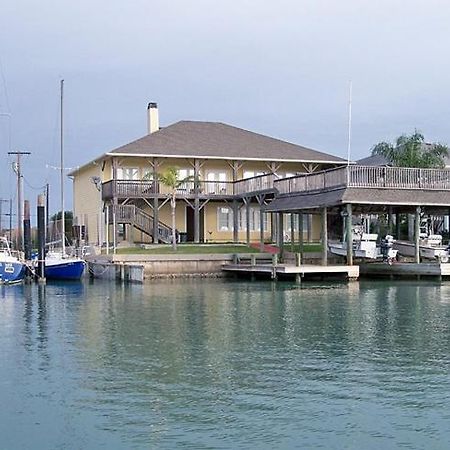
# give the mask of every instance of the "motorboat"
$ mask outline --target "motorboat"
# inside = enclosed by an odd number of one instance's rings
[[[426,259],[437,260],[444,263],[449,261],[449,247],[442,244],[442,236],[437,234],[431,235],[421,234],[419,238],[419,256]],[[397,240],[394,244],[394,248],[397,249],[400,255],[412,257],[415,256],[415,243],[409,241]]]
[[[0,237],[0,283],[5,284],[19,283],[24,279],[26,272],[26,266],[23,260],[17,256],[13,255],[13,253],[10,248],[9,243],[6,237]]]
[[[381,249],[377,244],[378,234],[366,233],[359,233],[354,230],[352,234],[352,243],[353,255],[355,258],[378,259],[383,257]],[[340,256],[347,256],[347,241],[341,242],[330,242],[328,246],[330,252]]]

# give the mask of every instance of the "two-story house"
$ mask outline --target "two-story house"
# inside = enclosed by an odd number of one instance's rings
[[[160,182],[160,175],[169,167],[177,167],[180,179],[187,180],[177,188],[176,226],[181,240],[196,242],[237,242],[269,240],[274,236],[275,221],[271,215],[264,212],[264,207],[275,195],[273,180],[345,164],[343,159],[321,152],[221,123],[193,121],[181,121],[160,129],[157,104],[148,104],[148,135],[107,152],[78,168],[69,175],[73,178],[74,212],[75,223],[85,229],[88,242],[93,244],[118,243],[121,239],[130,242],[166,242],[170,240],[171,209],[169,199],[169,189]],[[318,239],[320,226],[314,227],[314,220],[309,217],[304,228],[309,238]],[[284,221],[287,232],[291,222]]]

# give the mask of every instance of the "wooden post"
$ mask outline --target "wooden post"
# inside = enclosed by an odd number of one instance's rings
[[[396,229],[396,233],[395,237],[397,240],[401,239],[400,232],[400,227],[401,217],[399,213],[396,213],[395,216]]]
[[[416,263],[420,263],[420,250],[419,246],[420,228],[420,215],[421,209],[420,207],[416,207],[415,213],[414,230],[415,250],[415,261]]]
[[[278,236],[277,232],[276,215],[275,213],[271,213],[270,216],[271,235],[271,242],[273,243],[277,241],[277,236]]]
[[[393,210],[391,206],[388,209],[388,234],[392,235],[393,233]]]
[[[352,264],[353,266],[353,244],[352,237],[353,239],[352,232],[352,205],[347,203],[346,208],[346,232],[347,254],[347,265],[351,266]]]
[[[250,244],[250,200],[248,197],[245,202],[246,210],[246,243],[248,247]]]
[[[260,247],[260,251],[263,252],[264,250],[264,215],[263,204],[264,203],[260,204]]]
[[[278,244],[280,251],[280,259],[283,260],[284,248],[284,217],[282,212],[278,213],[278,215],[279,219],[278,220]]]
[[[239,229],[238,221],[239,213],[239,207],[238,202],[237,200],[233,200],[232,204],[233,216],[233,243],[237,244],[239,241],[239,237],[238,233]]]
[[[290,213],[290,217],[291,239],[291,251],[294,252],[295,238],[295,217],[294,213]]]
[[[303,228],[303,219],[304,217],[302,212],[298,213],[298,217],[299,227],[298,225],[299,231],[298,229],[299,234],[298,238],[299,244],[299,254],[302,262],[304,258],[304,247]]]
[[[322,210],[322,247],[323,245],[322,252],[322,265],[326,266],[328,262],[327,258],[328,248],[328,243],[327,222],[327,207],[323,207]]]

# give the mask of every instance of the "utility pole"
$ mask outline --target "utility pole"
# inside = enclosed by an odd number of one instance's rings
[[[15,170],[17,177],[17,223],[18,227],[17,232],[17,250],[23,250],[23,231],[22,233],[23,226],[22,219],[23,221],[22,206],[22,178],[23,178],[21,170],[21,155],[28,155],[32,154],[29,152],[15,151],[15,152],[11,151],[7,155],[16,155],[17,157],[16,165]]]

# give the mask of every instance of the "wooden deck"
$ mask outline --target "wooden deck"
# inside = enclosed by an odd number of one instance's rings
[[[342,276],[347,279],[357,280],[359,276],[359,266],[333,265],[324,266],[322,265],[301,265],[279,264],[275,265],[269,264],[227,264],[222,267],[222,271],[238,274],[259,275],[269,275],[273,279],[279,276],[291,276],[304,278],[305,277],[313,276],[326,278],[332,276]]]
[[[396,263],[390,266],[384,263],[371,263],[360,265],[360,275],[370,278],[380,277],[397,278],[426,278],[428,277],[441,279],[444,278],[450,278],[450,263],[422,263],[418,264],[414,263]]]

